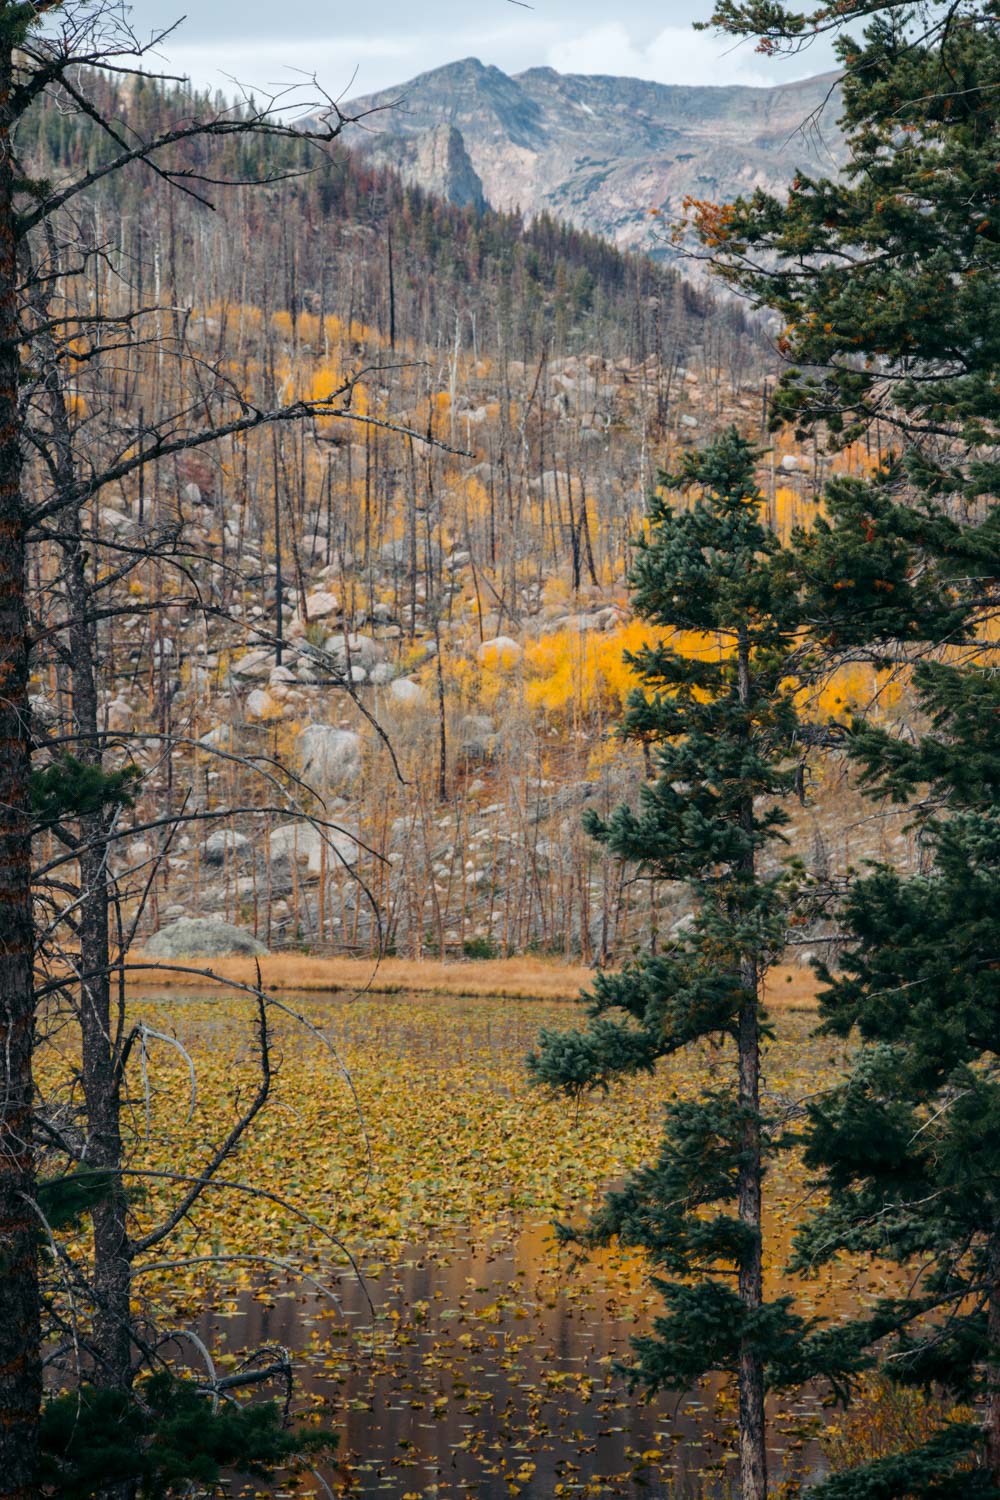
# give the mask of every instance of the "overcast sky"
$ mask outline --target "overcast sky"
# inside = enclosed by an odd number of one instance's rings
[[[288,82],[296,69],[317,73],[332,96],[368,93],[407,81],[420,72],[472,55],[510,72],[547,64],[563,72],[630,75],[666,83],[710,84],[745,83],[764,85],[823,71],[832,65],[832,53],[818,45],[793,61],[772,63],[757,55],[751,45],[692,30],[690,22],[710,16],[712,0],[535,0],[531,8],[504,0],[372,0],[363,4],[326,0],[187,0],[187,15],[162,49],[163,61],[198,84],[225,87],[227,75],[258,87]],[[141,37],[169,25],[185,14],[184,0],[132,0],[132,24]]]

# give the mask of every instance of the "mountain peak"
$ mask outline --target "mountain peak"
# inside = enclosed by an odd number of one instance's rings
[[[383,97],[387,95],[409,95],[415,91],[439,91],[443,89],[488,88],[491,84],[510,85],[515,81],[495,65],[485,64],[477,57],[471,56],[427,70],[411,80],[372,97]]]
[[[420,75],[420,79],[456,77],[464,75],[480,77],[491,71],[495,72],[500,70],[487,66],[478,58],[473,55],[450,63],[441,65]]]
[[[422,158],[458,166],[467,155],[469,171],[458,170],[468,192],[474,175],[494,208],[547,211],[626,246],[664,253],[662,223],[678,219],[688,195],[726,201],[758,189],[780,194],[797,171],[828,174],[844,159],[844,146],[829,103],[838,76],[832,73],[771,88],[674,86],[633,78],[563,74],[543,65],[512,76],[476,58],[465,58],[421,75],[399,89],[352,102],[347,108],[377,110],[347,142],[361,152],[399,162],[411,179],[422,182],[411,147],[401,154],[400,142],[447,125],[461,134],[461,147],[441,139]],[[826,134],[800,127],[825,108]],[[402,97],[402,109],[379,108]]]

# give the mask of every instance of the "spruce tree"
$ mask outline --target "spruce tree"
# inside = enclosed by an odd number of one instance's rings
[[[762,51],[799,50],[811,35],[868,21],[862,36],[840,35],[836,48],[844,77],[826,109],[839,112],[849,157],[842,174],[823,179],[797,173],[784,199],[759,191],[732,204],[694,203],[689,209],[712,269],[746,298],[782,319],[776,342],[786,364],[771,413],[776,426],[789,422],[838,448],[872,436],[873,425],[900,463],[898,480],[929,499],[993,495],[999,483],[1000,339],[995,310],[1000,292],[1000,190],[996,170],[996,144],[1000,120],[1000,7],[995,0],[958,0],[941,7],[857,0],[794,11],[771,0],[719,0],[714,20],[727,31],[758,38]]]
[[[814,628],[831,650],[867,648],[875,661],[900,656],[900,642],[957,643],[994,603],[1000,546],[1000,337],[995,309],[1000,299],[1000,185],[995,144],[1000,133],[1000,3],[996,0],[957,0],[945,8],[861,0],[794,11],[773,0],[718,0],[714,21],[728,32],[757,37],[763,51],[798,51],[811,37],[869,18],[861,38],[841,35],[836,47],[844,70],[839,97],[850,159],[837,178],[811,179],[799,173],[783,201],[761,191],[730,205],[690,204],[693,221],[711,268],[747,300],[783,318],[777,343],[786,365],[770,410],[774,430],[793,423],[799,436],[811,433],[834,453],[862,440],[877,463],[870,482],[836,479],[827,489],[815,536],[799,539]]]
[[[783,315],[786,369],[773,418],[825,436],[834,449],[871,434],[873,422],[890,445],[872,481],[838,481],[825,495],[826,516],[797,546],[812,627],[827,647],[880,660],[913,661],[914,735],[903,741],[864,721],[854,726],[847,749],[871,795],[911,806],[924,851],[923,874],[876,867],[854,886],[840,917],[850,944],[836,975],[822,969],[825,1025],[861,1043],[850,1079],[809,1111],[806,1154],[830,1200],[798,1237],[797,1263],[808,1268],[844,1251],[898,1262],[900,1290],[848,1324],[802,1344],[801,1363],[843,1378],[867,1361],[897,1380],[938,1385],[955,1397],[976,1399],[974,1422],[949,1424],[916,1450],[834,1477],[816,1492],[838,1498],[1000,1494],[1000,1017],[997,980],[1000,946],[996,652],[984,619],[994,609],[1000,566],[1000,348],[995,311],[1000,285],[1000,228],[996,149],[1000,110],[1000,7],[992,0],[923,8],[857,0],[795,12],[768,0],[721,0],[714,19],[730,32],[756,35],[765,50],[796,49],[811,35],[867,17],[863,36],[839,41],[850,164],[838,181],[797,179],[785,203],[759,194],[720,213],[707,204],[694,210],[709,256],[734,287]]]
[[[800,627],[796,589],[786,555],[762,514],[764,502],[754,479],[756,453],[734,430],[692,456],[650,501],[648,533],[639,539],[631,579],[635,610],[664,636],[629,658],[642,686],[632,693],[621,727],[622,737],[651,747],[655,774],[641,789],[637,807],[620,806],[606,822],[590,819],[590,832],[651,879],[687,882],[695,902],[694,922],[659,951],[643,953],[617,973],[599,973],[589,997],[590,1024],[582,1032],[543,1032],[530,1066],[536,1081],[575,1094],[609,1087],[616,1078],[654,1069],[659,1060],[705,1040],[729,1042],[731,1081],[668,1108],[659,1155],[610,1194],[581,1237],[593,1245],[615,1238],[648,1252],[665,1306],[650,1335],[635,1339],[635,1378],[652,1389],[686,1390],[710,1370],[735,1376],[739,1393],[739,1455],[742,1500],[761,1500],[767,1492],[764,1398],[770,1363],[786,1364],[805,1330],[786,1297],[764,1301],[761,1182],[776,1141],[760,1100],[763,976],[785,947],[787,904],[783,875],[762,870],[762,857],[782,836],[782,798],[794,789],[795,680]]]
[[[838,1330],[834,1348],[868,1350],[896,1380],[942,1388],[959,1401],[974,1403],[978,1421],[956,1424],[905,1457],[841,1474],[827,1489],[840,1500],[879,1495],[1000,1495],[1000,735],[1000,681],[991,668],[965,668],[929,660],[915,669],[915,688],[930,730],[915,744],[862,724],[851,739],[850,753],[872,794],[914,804],[914,820],[932,860],[928,874],[908,878],[889,866],[874,869],[854,885],[841,916],[852,941],[836,975],[823,968],[822,1014],[827,1031],[862,1039],[848,1082],[810,1107],[806,1159],[828,1190],[829,1200],[797,1237],[797,1264],[808,1270],[844,1251],[899,1263],[899,1289]]]

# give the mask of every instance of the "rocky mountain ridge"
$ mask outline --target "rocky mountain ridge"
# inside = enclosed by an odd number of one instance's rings
[[[837,125],[837,75],[828,74],[772,88],[675,86],[617,77],[564,75],[543,66],[512,76],[472,58],[430,71],[397,88],[350,101],[344,113],[365,116],[346,136],[351,148],[374,161],[397,167],[407,179],[461,203],[476,202],[475,179],[492,207],[534,214],[546,210],[629,248],[666,253],[666,225],[678,218],[688,195],[725,201],[758,188],[781,192],[797,171],[827,174],[844,160],[844,141]]]

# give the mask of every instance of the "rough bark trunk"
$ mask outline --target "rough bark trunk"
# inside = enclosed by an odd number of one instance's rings
[[[41,1385],[39,1349],[40,1327],[37,1251],[40,1226],[33,1211],[34,1161],[32,1141],[33,945],[31,866],[30,758],[24,506],[22,496],[18,390],[20,366],[14,178],[11,145],[12,42],[8,34],[0,36],[0,1496],[5,1500],[28,1500],[36,1494],[34,1478]]]
[[[739,1102],[744,1115],[737,1189],[737,1207],[740,1220],[751,1232],[752,1247],[740,1260],[737,1289],[745,1310],[759,1310],[763,1301],[762,1243],[762,1159],[760,1113],[760,1041],[758,1011],[758,963],[756,954],[746,953],[739,958],[739,979],[743,996],[738,1025]],[[741,1500],[767,1500],[767,1468],[763,1361],[753,1339],[742,1339],[739,1352],[739,1439]],[[748,632],[741,627],[738,640],[738,688],[741,705],[748,710],[752,700]],[[738,876],[752,882],[755,872],[755,857],[752,847],[744,858]],[[753,830],[753,798],[748,796],[740,818],[748,836]]]
[[[746,1310],[760,1309],[763,1299],[762,1250],[761,1135],[759,1121],[759,1087],[760,1061],[756,990],[756,971],[753,960],[745,960],[741,968],[741,984],[753,986],[752,995],[742,1006],[739,1024],[739,1099],[746,1114],[741,1145],[741,1162],[738,1179],[738,1211],[740,1219],[754,1234],[753,1247],[740,1261],[738,1284],[739,1296]],[[741,1500],[765,1500],[767,1492],[767,1473],[763,1362],[753,1340],[742,1339],[739,1354],[739,1433]]]
[[[79,935],[82,981],[80,1003],[82,1085],[87,1117],[87,1165],[111,1173],[110,1192],[92,1211],[94,1260],[93,1377],[98,1386],[127,1391],[132,1381],[130,1325],[131,1253],[126,1220],[126,1201],[121,1175],[120,1084],[117,1071],[118,1040],[112,1012],[109,924],[110,908],[108,818],[103,810],[81,818]],[[80,739],[79,760],[100,768],[103,758],[99,729],[96,655],[93,628],[87,619],[90,602],[79,511],[67,527],[73,537],[66,549],[66,578],[71,617],[72,694],[75,726]]]
[[[92,1379],[101,1388],[129,1391],[132,1381],[130,1325],[131,1253],[126,1220],[127,1207],[122,1178],[121,1103],[117,1061],[119,1042],[112,1019],[109,923],[112,896],[108,870],[110,823],[104,809],[80,818],[80,896],[77,914],[82,980],[80,996],[81,1072],[87,1127],[86,1165],[111,1173],[109,1193],[91,1211],[93,1234],[93,1317],[89,1343],[93,1358]],[[80,505],[69,508],[63,519],[63,574],[68,614],[71,699],[79,760],[88,766],[103,767],[103,745],[100,733],[96,628],[89,618],[93,600],[87,577],[87,553]],[[44,362],[44,380],[57,482],[64,494],[69,494],[77,476],[59,352],[51,335],[43,334],[37,343]],[[51,311],[42,296],[34,311],[43,325]],[[129,1490],[108,1491],[118,1500],[127,1500]],[[54,263],[59,259],[52,238],[48,246]]]
[[[987,1370],[987,1395],[985,1416],[987,1465],[995,1485],[1000,1486],[1000,1226],[995,1226],[989,1245],[987,1274],[989,1283],[988,1320],[987,1327],[989,1346]]]

